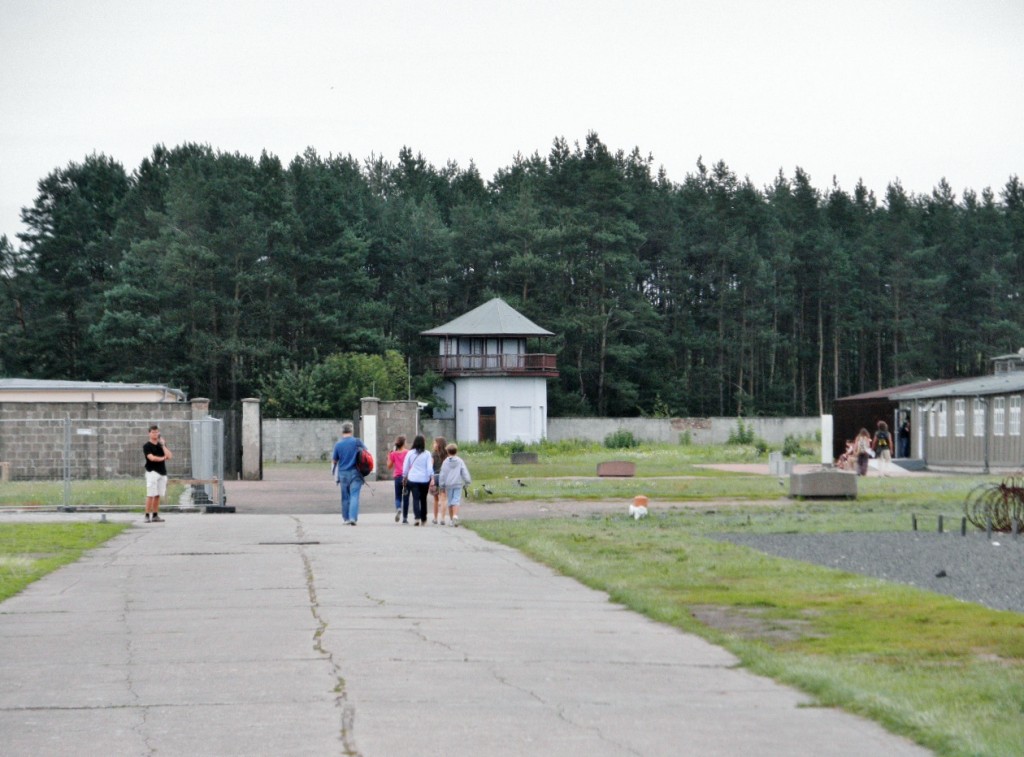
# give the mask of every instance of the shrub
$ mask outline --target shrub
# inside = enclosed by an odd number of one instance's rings
[[[523,452],[527,450],[527,445],[524,441],[520,440],[514,440],[506,444],[509,453],[512,454]]]
[[[808,453],[809,452],[802,447],[799,439],[792,435],[787,435],[784,441],[782,451],[785,456],[797,456]]]
[[[615,432],[606,436],[604,440],[604,447],[611,449],[615,449],[630,448],[639,446],[639,442],[630,431],[624,429],[620,429]]]
[[[690,446],[692,443],[692,436],[690,431],[686,431],[679,435],[679,444],[682,446]]]
[[[731,432],[726,443],[730,445],[750,445],[755,443],[755,436],[752,424],[748,425],[744,424],[742,418],[737,418],[737,428]]]

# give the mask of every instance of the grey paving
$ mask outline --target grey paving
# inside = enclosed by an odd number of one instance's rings
[[[589,757],[637,755],[921,755],[929,753],[863,719],[812,704],[802,694],[746,672],[723,649],[625,610],[598,593],[462,528],[401,526],[385,513],[367,513],[356,528],[343,526],[338,515],[168,515],[165,524],[141,524],[92,553],[0,605],[0,754],[7,755],[585,755]],[[38,518],[99,519],[96,515],[48,515]]]

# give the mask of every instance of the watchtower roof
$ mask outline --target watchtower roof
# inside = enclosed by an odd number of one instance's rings
[[[544,329],[534,323],[499,298],[495,298],[441,326],[420,333],[424,336],[487,336],[510,337],[531,337],[554,336],[553,332]]]

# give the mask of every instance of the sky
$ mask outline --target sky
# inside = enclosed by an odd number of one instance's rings
[[[639,150],[678,183],[702,161],[709,166],[720,161],[761,188],[801,167],[822,192],[836,184],[850,192],[860,180],[882,200],[888,185],[898,180],[909,193],[929,194],[944,177],[960,198],[964,189],[1000,191],[1012,175],[1024,176],[1024,0],[493,0],[0,0],[0,232],[17,245],[21,208],[33,204],[40,179],[95,152],[113,157],[131,173],[157,144],[204,143],[219,151],[257,156],[265,150],[287,163],[311,146],[320,154],[395,159],[405,145],[436,166],[474,163],[486,181],[520,155],[548,154],[556,137],[581,145],[592,131],[612,150]]]

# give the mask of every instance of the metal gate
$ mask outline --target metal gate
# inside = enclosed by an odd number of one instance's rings
[[[138,507],[144,502],[144,488],[140,489],[144,464],[142,448],[149,423],[158,424],[173,454],[167,465],[170,482],[184,485],[183,497],[194,503],[224,503],[225,437],[223,420],[212,417],[196,420],[154,418],[143,421],[138,419],[76,418],[7,418],[0,420],[0,460],[4,463],[0,480],[0,506],[35,507]]]

